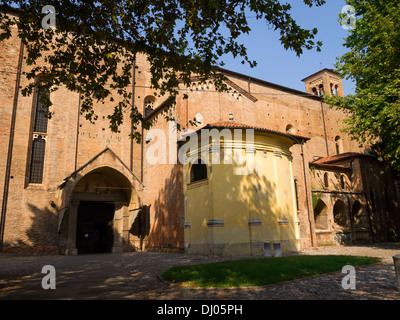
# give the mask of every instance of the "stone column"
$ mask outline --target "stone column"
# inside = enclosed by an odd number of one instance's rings
[[[124,208],[125,208],[124,203],[119,202],[115,202],[117,203],[114,203],[115,209],[113,224],[114,224],[113,229],[113,243],[112,252],[114,253],[118,253],[123,252],[123,228]]]
[[[396,288],[399,292],[400,290],[400,254],[398,255],[393,256],[394,263],[396,276]]]
[[[68,231],[68,235],[67,246],[66,255],[77,255],[78,253],[76,246],[76,238],[77,224],[78,206],[79,208],[80,201],[76,200],[72,200],[70,203],[69,210],[69,218]]]

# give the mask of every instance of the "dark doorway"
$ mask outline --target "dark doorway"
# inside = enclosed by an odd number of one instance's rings
[[[78,254],[97,253],[110,253],[113,245],[113,221],[115,209],[114,204],[110,203],[88,202],[81,202],[78,208],[76,245],[78,250]]]

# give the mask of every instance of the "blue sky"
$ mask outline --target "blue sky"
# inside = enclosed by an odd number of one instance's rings
[[[338,15],[346,4],[344,0],[328,0],[323,6],[310,8],[304,4],[302,0],[287,0],[292,6],[291,13],[301,27],[309,29],[316,27],[318,31],[316,40],[320,40],[323,42],[322,51],[318,53],[316,50],[306,51],[299,57],[292,51],[286,51],[281,44],[279,40],[279,32],[267,29],[266,24],[262,21],[258,21],[255,19],[248,19],[252,30],[249,35],[244,35],[241,39],[247,48],[250,60],[256,60],[258,64],[255,68],[251,68],[247,65],[242,65],[240,59],[224,58],[225,65],[224,68],[288,87],[302,91],[306,90],[304,84],[301,80],[323,68],[333,68],[337,58],[347,52],[346,48],[342,46],[344,39],[348,33],[338,22]],[[344,89],[346,95],[354,92],[355,86],[351,81],[344,80]]]

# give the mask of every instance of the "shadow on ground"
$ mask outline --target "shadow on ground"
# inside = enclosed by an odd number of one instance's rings
[[[70,256],[50,256],[20,257],[0,255],[0,299],[7,300],[40,299],[113,300],[133,299],[138,300],[161,300],[168,299],[185,300],[219,300],[223,299],[238,300],[301,300],[305,299],[320,300],[378,300],[385,299],[400,300],[400,292],[395,289],[395,274],[392,256],[400,253],[400,242],[351,246],[325,247],[306,250],[301,254],[333,254],[381,257],[384,263],[356,269],[356,290],[344,290],[341,285],[344,275],[338,272],[306,278],[284,283],[262,287],[209,289],[200,289],[167,284],[159,279],[159,275],[171,266],[214,262],[234,258],[215,258],[204,256],[196,256],[174,253],[139,252],[116,254],[101,254]],[[40,272],[45,265],[53,265],[56,271],[56,290],[42,290],[42,280],[45,275]]]
[[[11,258],[4,264],[4,259],[0,259],[1,270],[0,273],[3,284],[3,288],[0,292],[0,299],[90,299],[130,299],[134,298],[130,290],[129,285],[124,273],[121,270],[121,263],[118,255],[114,256],[110,255],[83,255],[74,257],[68,256]],[[51,265],[55,267],[56,273],[56,290],[42,288],[42,279],[48,274],[41,272],[44,265]]]

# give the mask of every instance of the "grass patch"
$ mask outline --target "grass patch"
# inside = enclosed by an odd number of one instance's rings
[[[161,274],[161,276],[164,280],[175,283],[179,283],[199,287],[227,287],[258,286],[272,284],[296,279],[309,276],[337,271],[341,271],[345,265],[359,266],[377,263],[382,260],[378,258],[353,256],[333,255],[321,255],[319,256],[291,256],[276,258],[260,258],[235,260],[204,264],[172,267]]]

